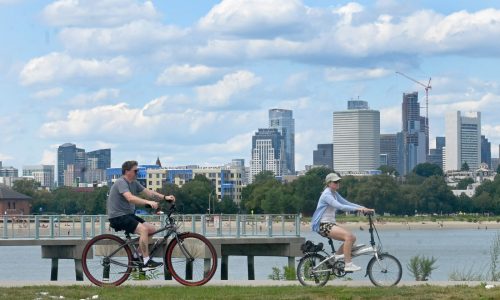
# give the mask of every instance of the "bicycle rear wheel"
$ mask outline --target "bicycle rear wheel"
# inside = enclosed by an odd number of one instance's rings
[[[383,253],[378,255],[378,259],[374,256],[369,262],[367,268],[367,272],[372,283],[377,286],[393,286],[397,284],[401,279],[402,275],[402,268],[399,260],[395,257],[387,253]]]
[[[87,278],[94,284],[100,286],[112,285],[117,286],[127,280],[130,275],[132,268],[131,264],[132,260],[132,254],[130,249],[124,240],[114,235],[104,234],[95,237],[88,242],[83,251],[82,258],[82,265],[83,271]]]
[[[297,269],[297,277],[300,283],[304,286],[322,286],[326,284],[330,277],[331,267],[327,263],[319,264],[326,258],[321,255],[317,253],[309,253],[304,256],[299,262]],[[314,270],[315,266],[317,268]]]
[[[165,255],[165,262],[167,263],[168,269],[173,278],[183,285],[190,286],[199,286],[204,284],[210,280],[215,274],[217,267],[217,254],[213,246],[208,239],[201,235],[196,233],[181,233],[169,243]]]

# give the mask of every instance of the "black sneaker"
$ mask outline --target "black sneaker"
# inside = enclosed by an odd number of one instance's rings
[[[146,270],[152,270],[157,268],[163,265],[163,263],[159,262],[157,262],[153,261],[155,260],[149,259],[147,263],[142,266],[142,270],[148,271]]]
[[[138,257],[132,257],[131,265],[134,266],[141,266],[142,264],[142,259]]]

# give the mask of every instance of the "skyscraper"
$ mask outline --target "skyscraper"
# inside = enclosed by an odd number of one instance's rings
[[[295,130],[294,123],[293,114],[292,110],[278,109],[269,109],[269,128],[276,128],[280,133],[283,137],[284,141],[284,146],[285,158],[284,156],[285,163],[283,173],[285,175],[291,174],[295,174]]]
[[[444,166],[443,149],[444,149],[446,145],[446,141],[445,137],[436,137],[436,148],[434,149],[430,149],[429,155],[428,158],[428,162],[431,163],[435,164],[439,166],[444,170]]]
[[[490,168],[492,167],[491,162],[491,144],[488,140],[484,135],[481,135],[481,163],[485,163],[489,166],[487,167]]]
[[[322,166],[327,167],[333,170],[334,166],[333,165],[333,144],[329,143],[331,144],[318,144],[317,146],[317,150],[313,150],[313,166]]]
[[[79,182],[84,182],[84,172],[86,167],[85,150],[83,149],[77,148],[75,144],[66,143],[58,147],[58,151],[57,160],[58,164],[57,169],[57,180],[58,178],[57,187],[66,186],[77,186]]]
[[[462,115],[460,111],[454,111],[446,113],[445,122],[446,148],[445,171],[454,170],[460,170],[463,164],[467,163],[469,169],[474,170],[479,168],[481,160],[481,112],[469,112]]]
[[[397,135],[395,134],[381,134],[380,137],[380,155],[385,154],[387,158],[387,165],[397,170]]]
[[[275,128],[260,128],[252,138],[252,154],[250,174],[249,182],[252,183],[254,179],[255,175],[263,171],[272,171],[275,176],[283,176],[283,168],[285,163],[284,156],[284,139],[280,132]]]
[[[377,169],[380,165],[380,112],[375,110],[367,109],[350,109],[333,113],[333,157],[335,170],[339,172],[362,172]]]
[[[428,147],[428,131],[426,127],[425,117],[420,116],[420,105],[418,101],[418,92],[413,92],[411,93],[403,93],[402,112],[402,129],[403,147],[402,152],[403,156],[399,158],[399,169],[403,172],[400,174],[404,175],[412,171],[416,165],[427,161]]]

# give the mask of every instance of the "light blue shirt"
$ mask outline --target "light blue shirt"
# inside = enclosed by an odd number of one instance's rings
[[[355,211],[363,207],[359,205],[352,203],[348,201],[344,198],[337,192],[333,192],[328,186],[322,193],[318,201],[316,210],[313,215],[312,220],[312,230],[319,233],[320,222],[323,215],[326,209],[330,206],[336,209],[346,211]],[[334,214],[332,222],[335,223],[335,216]]]

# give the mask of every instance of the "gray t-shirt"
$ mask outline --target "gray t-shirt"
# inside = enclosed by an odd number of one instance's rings
[[[107,201],[107,208],[108,218],[112,218],[135,213],[135,205],[127,201],[123,194],[126,192],[130,192],[134,195],[137,195],[142,192],[145,188],[136,180],[129,183],[124,177],[120,177],[112,186]]]

